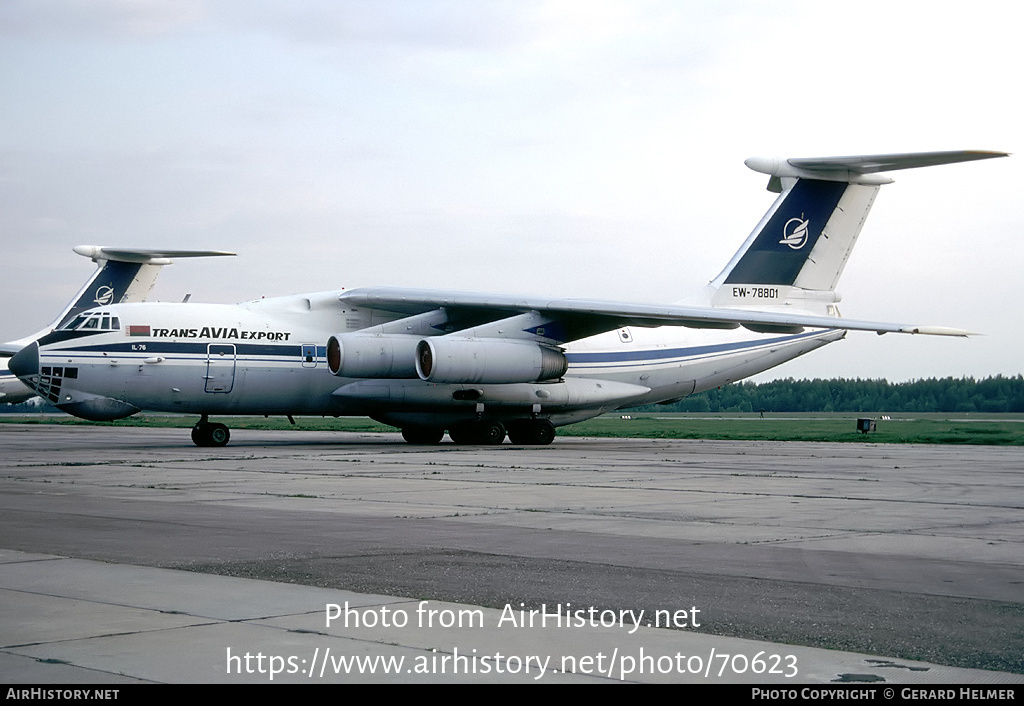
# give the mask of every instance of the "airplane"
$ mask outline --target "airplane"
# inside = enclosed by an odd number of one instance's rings
[[[34,334],[15,340],[0,344],[0,403],[16,404],[37,396],[36,392],[18,379],[8,368],[8,359],[27,345],[63,326],[83,312],[100,305],[145,301],[156,281],[161,267],[172,263],[172,258],[234,255],[228,252],[212,251],[152,250],[124,248],[106,248],[95,246],[79,246],[72,249],[75,253],[91,259],[98,266],[92,275],[50,324]]]
[[[842,319],[836,286],[880,186],[893,181],[881,172],[1008,156],[1004,152],[955,151],[820,158],[748,158],[745,165],[769,176],[768,189],[779,196],[720,274],[706,287],[699,301],[665,305],[382,287],[268,298],[232,305],[157,302],[109,304],[84,311],[14,355],[9,368],[31,388],[65,412],[90,420],[115,420],[146,410],[200,415],[190,435],[197,446],[225,446],[231,435],[226,425],[210,421],[211,415],[361,415],[400,428],[405,441],[415,444],[439,444],[446,431],[455,444],[499,444],[540,445],[552,443],[557,428],[622,408],[672,401],[751,376],[845,337],[849,330],[967,337],[971,332],[959,329]]]

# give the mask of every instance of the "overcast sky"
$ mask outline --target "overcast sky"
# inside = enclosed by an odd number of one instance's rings
[[[742,166],[749,155],[813,156],[951,149],[987,149],[1023,153],[1024,108],[1018,76],[1024,63],[1017,2],[721,2],[558,0],[381,0],[261,2],[256,0],[3,0],[0,11],[0,236],[4,245],[0,341],[28,334],[51,319],[91,272],[92,264],[70,251],[77,244],[232,250],[239,258],[180,262],[162,272],[154,298],[217,302],[372,285],[398,285],[662,302],[678,301],[716,275],[774,199],[764,177]],[[859,334],[773,371],[769,377],[885,377],[889,379],[1024,373],[1021,301],[1024,212],[1024,156],[895,173],[896,183],[883,188],[840,285],[843,314],[855,318],[967,328],[986,334],[970,340]]]

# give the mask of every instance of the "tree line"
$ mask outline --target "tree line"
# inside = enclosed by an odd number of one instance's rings
[[[741,382],[706,391],[666,405],[649,405],[638,409],[650,411],[705,412],[939,412],[1024,413],[1024,376],[1006,377],[1001,375],[978,380],[971,378],[935,378],[895,383],[882,379],[782,379],[763,383]]]

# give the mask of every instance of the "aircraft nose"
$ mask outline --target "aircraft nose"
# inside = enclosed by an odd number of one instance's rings
[[[39,371],[39,348],[38,343],[34,342],[17,352],[8,362],[8,367],[10,371],[20,378],[37,375]]]

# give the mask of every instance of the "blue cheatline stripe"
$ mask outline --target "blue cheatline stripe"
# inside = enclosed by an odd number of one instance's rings
[[[565,354],[569,364],[598,364],[639,362],[691,357],[776,345],[781,345],[817,337],[833,330],[811,332],[762,340],[754,340],[699,346],[613,351],[569,352]],[[71,354],[89,356],[105,353],[134,354],[138,357],[148,357],[156,355],[207,356],[207,343],[165,342],[156,343],[146,339],[145,350],[132,349],[139,343],[130,342],[111,344],[103,344],[65,349],[49,349],[41,352],[45,355],[56,355]],[[234,344],[237,358],[250,357],[281,358],[289,360],[302,360],[302,344],[276,345],[242,344]],[[316,355],[320,358],[326,357],[326,346],[316,346]]]
[[[149,356],[160,354],[189,354],[206,356],[208,345],[222,346],[233,345],[237,356],[271,356],[301,358],[302,344],[279,345],[212,342],[169,342],[165,341],[155,342],[150,339],[141,339],[132,342],[98,344],[87,346],[77,346],[65,349],[49,348],[40,352],[47,355],[70,353],[79,354],[114,353],[131,353]],[[316,346],[317,357],[326,357],[326,346]],[[139,349],[139,346],[145,346],[144,350]]]
[[[627,351],[569,352],[565,355],[570,364],[615,363],[625,363],[633,361],[643,361],[690,357],[745,349],[784,344],[815,337],[831,331],[818,331],[758,341],[747,341],[691,347],[659,349],[648,349]]]
[[[846,182],[840,182],[800,179],[788,193],[782,203],[726,278],[724,283],[792,285],[848,186]],[[803,243],[797,248],[780,241],[799,232],[799,224],[806,221],[806,238],[792,238],[793,246]]]

